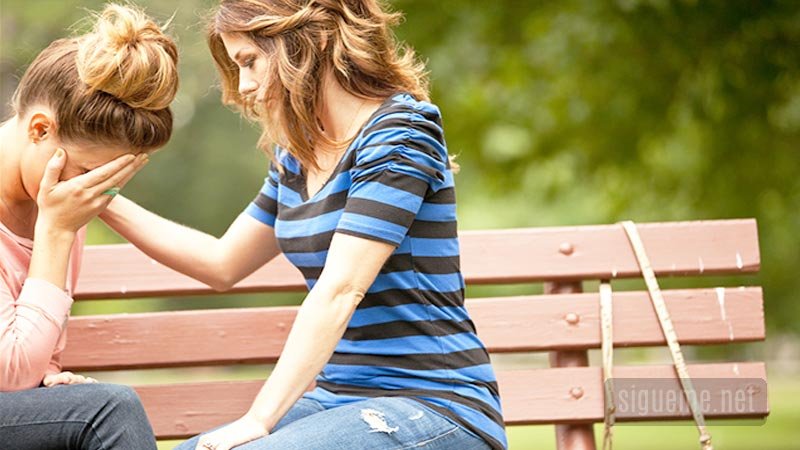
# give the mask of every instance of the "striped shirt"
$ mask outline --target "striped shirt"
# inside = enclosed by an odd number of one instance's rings
[[[281,175],[273,161],[261,191],[245,212],[267,225],[273,227],[282,253],[302,272],[310,290],[321,274],[334,232],[388,243],[396,247],[357,308],[334,354],[317,378],[316,389],[305,395],[330,408],[371,397],[402,396],[418,401],[486,440],[494,450],[507,448],[497,383],[488,355],[464,306],[464,280],[461,276],[453,174],[450,169],[439,109],[430,103],[417,101],[406,93],[389,97],[368,120],[322,188],[308,199],[305,177],[297,160],[284,149],[277,147],[275,159],[284,169]]]

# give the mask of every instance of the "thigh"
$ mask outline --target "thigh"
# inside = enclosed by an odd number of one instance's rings
[[[297,421],[314,414],[321,412],[325,409],[318,401],[305,398],[301,398],[278,423],[272,430],[273,433]]]
[[[324,407],[317,401],[305,398],[300,398],[279,422],[273,430],[274,432],[296,421],[324,410]],[[202,433],[180,444],[175,450],[194,450]],[[214,431],[210,429],[208,432]]]
[[[485,442],[434,411],[410,399],[395,397],[383,397],[363,401],[323,411],[297,421],[266,437],[238,447],[235,450],[346,450],[371,449],[394,450],[405,449],[442,450],[447,449],[470,450],[489,450]]]
[[[0,393],[0,442],[12,448],[21,450],[34,449],[40,450],[55,449],[99,449],[114,446],[121,449],[136,448],[144,449],[155,448],[155,441],[143,410],[134,392],[129,387],[103,384],[85,384],[33,389],[15,392]]]

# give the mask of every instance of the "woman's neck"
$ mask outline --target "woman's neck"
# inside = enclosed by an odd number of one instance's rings
[[[14,233],[24,237],[32,237],[37,211],[35,202],[25,190],[22,181],[20,164],[22,144],[19,137],[18,122],[16,116],[0,125],[0,221]]]
[[[323,97],[323,102],[320,120],[325,130],[327,137],[338,142],[346,142],[353,138],[365,120],[371,115],[381,102],[377,100],[361,98],[350,93],[340,86],[333,75],[329,73],[324,84]]]

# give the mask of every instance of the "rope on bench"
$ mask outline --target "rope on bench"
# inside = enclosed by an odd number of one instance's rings
[[[608,280],[602,280],[599,288],[600,298],[601,328],[601,345],[603,372],[604,398],[604,425],[603,450],[612,450],[613,427],[615,422],[615,414],[616,408],[614,400],[615,395],[612,382],[613,354],[612,291],[611,286]]]
[[[649,294],[667,342],[683,392],[687,400],[700,436],[699,440],[702,450],[714,450],[711,441],[711,436],[707,430],[703,413],[697,401],[697,396],[691,379],[669,314],[654,272],[635,224],[631,221],[623,221],[621,223],[635,254],[639,266],[647,286]],[[613,359],[612,316],[611,286],[607,281],[603,281],[600,286],[600,298],[602,337],[601,347],[603,355],[603,371],[605,403],[604,425],[605,423],[603,450],[611,450],[612,429],[615,419],[614,390],[611,382]]]

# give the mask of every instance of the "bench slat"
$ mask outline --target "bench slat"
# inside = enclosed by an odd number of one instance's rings
[[[463,275],[468,284],[479,284],[639,277],[639,270],[622,228],[617,225],[475,231],[460,231]],[[757,272],[760,264],[756,222],[752,219],[734,220],[650,223],[639,225],[640,232],[657,276]],[[160,265],[128,244],[87,246],[76,299],[101,299],[183,295],[214,294],[210,288]],[[234,287],[232,292],[302,291],[306,288],[300,273],[280,256]],[[563,243],[571,244],[573,251],[561,253]]]
[[[64,367],[73,370],[97,370],[272,362],[277,359],[296,314],[296,307],[253,308],[74,317],[69,322],[67,348],[62,358]],[[492,353],[585,348],[600,348],[599,299],[596,293],[470,299],[466,303],[481,337]],[[664,295],[680,341],[684,344],[705,344],[761,340],[765,336],[761,288],[728,288],[720,292],[713,289],[667,290]],[[614,294],[614,322],[615,346],[663,345],[665,341],[646,292],[619,292]],[[567,321],[567,313],[574,313],[579,320],[574,325]],[[197,336],[202,336],[204,345],[197,345]]]
[[[507,425],[599,422],[603,420],[603,391],[601,369],[596,367],[573,367],[506,371],[497,373],[503,402],[504,415]],[[264,381],[220,382],[142,386],[137,388],[158,439],[175,439],[191,436],[236,419],[248,409]],[[692,377],[703,378],[727,379],[718,389],[713,386],[706,391],[707,399],[702,402],[707,418],[763,418],[769,413],[766,390],[763,383],[753,383],[754,379],[767,380],[764,363],[689,364],[689,371]],[[669,389],[679,389],[672,366],[659,366],[623,366],[615,368],[614,374],[616,378],[657,379],[671,380]],[[739,391],[752,393],[752,401],[744,408],[723,414],[713,407],[729,400],[728,394],[721,392],[722,388],[733,388]],[[650,416],[642,417],[621,411],[617,416],[617,421],[686,419],[691,416],[684,410],[663,410]],[[578,399],[571,395],[578,387],[582,394]],[[709,386],[696,379],[697,386]]]

